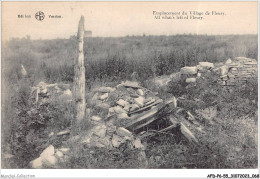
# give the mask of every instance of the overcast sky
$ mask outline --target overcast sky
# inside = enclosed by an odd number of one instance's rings
[[[2,39],[5,40],[14,37],[23,37],[29,34],[32,39],[43,39],[68,38],[75,34],[80,16],[84,14],[85,20],[85,29],[93,31],[93,36],[103,36],[107,37],[112,36],[141,35],[169,35],[189,33],[194,34],[206,34],[210,35],[227,34],[257,34],[257,2],[2,2]],[[154,12],[171,12],[176,13],[186,11],[190,19],[190,11],[204,12],[208,11],[211,14],[213,10],[219,13],[224,13],[224,15],[204,15],[202,20],[170,19],[155,19]],[[35,13],[39,11],[44,12],[45,16],[44,21],[39,21],[35,19]],[[18,15],[30,15],[32,18],[18,18]],[[62,18],[49,18],[49,15],[54,15],[62,16]]]

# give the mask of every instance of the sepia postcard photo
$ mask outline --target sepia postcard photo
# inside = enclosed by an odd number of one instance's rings
[[[57,2],[45,1],[39,2],[25,1],[21,2],[9,1],[2,1],[1,6],[1,144],[1,168],[4,172],[0,178],[31,178],[48,176],[43,170],[37,175],[28,175],[38,169],[75,169],[102,169],[169,169],[173,178],[175,171],[180,171],[182,176],[193,176],[189,169],[252,169],[251,173],[246,170],[244,172],[218,173],[209,170],[201,177],[214,178],[259,178],[258,163],[258,1],[212,1],[121,2]],[[28,173],[13,174],[4,169],[23,169]],[[70,176],[70,170],[63,170],[65,175]],[[152,173],[155,170],[144,170]]]

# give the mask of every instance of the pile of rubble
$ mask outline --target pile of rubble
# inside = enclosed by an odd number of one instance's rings
[[[180,73],[181,77],[185,79],[186,83],[196,83],[196,80],[202,76],[203,76],[203,73],[208,72],[214,71],[215,72],[219,75],[219,83],[224,86],[233,86],[245,84],[249,78],[253,78],[253,77],[257,78],[257,69],[258,71],[257,61],[254,59],[247,58],[243,57],[238,57],[234,59],[233,60],[229,59],[224,63],[215,64],[207,62],[199,62],[199,65],[196,66],[186,67],[181,68]]]
[[[76,144],[92,147],[106,148],[108,149],[120,147],[121,144],[127,143],[130,148],[138,149],[142,155],[141,160],[145,160],[145,146],[142,142],[143,137],[148,137],[157,133],[166,132],[174,128],[180,128],[180,131],[192,142],[198,143],[198,141],[189,128],[182,120],[188,120],[177,116],[179,114],[184,111],[177,107],[177,101],[175,97],[165,102],[148,89],[141,87],[137,82],[127,81],[118,85],[114,88],[110,87],[100,87],[92,90],[87,96],[87,98],[91,96],[93,97],[88,99],[88,107],[86,110],[86,120],[91,121],[93,127],[89,130],[75,136],[70,136],[69,140]],[[51,155],[48,154],[49,157],[44,157],[46,152],[44,150],[40,157],[31,162],[31,168],[52,167],[58,167],[56,164],[62,156],[58,149],[54,153],[55,149],[51,146]],[[47,88],[42,88],[43,85],[38,85],[38,95],[42,98],[47,98],[48,95],[52,95],[49,89],[57,85],[46,85],[48,90],[44,90]],[[149,128],[153,127],[153,123],[156,123],[161,120],[165,124],[161,127],[150,133]],[[70,129],[66,129],[55,134],[52,132],[49,137],[66,135],[70,134]],[[193,120],[193,116],[189,114],[189,120]],[[45,93],[45,97],[41,96]]]
[[[48,101],[48,99],[59,97],[64,99],[66,101],[71,102],[72,100],[72,93],[70,89],[72,87],[68,84],[58,84],[56,83],[52,84],[48,84],[42,81],[38,83],[39,84],[31,88],[31,97],[33,101],[34,101],[36,105],[39,105]]]
[[[131,129],[131,123],[137,119],[140,119],[140,114],[144,112],[150,111],[156,108],[160,104],[162,104],[162,100],[156,96],[150,91],[144,88],[139,86],[138,82],[127,81],[118,85],[114,88],[108,87],[102,87],[92,90],[91,95],[93,95],[90,101],[92,108],[86,108],[86,117],[90,119],[94,125],[93,129],[87,134],[81,142],[90,145],[88,146],[107,147],[107,148],[114,147],[119,147],[123,143],[128,140],[132,142],[134,148],[142,148],[144,147],[141,143],[140,139],[135,135],[134,130]]]
[[[39,157],[30,162],[29,166],[35,169],[48,168],[57,168],[57,163],[60,162],[66,162],[68,159],[68,155],[67,155],[70,150],[69,148],[63,148],[55,149],[53,145],[51,145],[45,149],[40,155]]]
[[[220,78],[223,86],[231,86],[242,85],[246,83],[248,79],[252,78],[256,78],[257,80],[258,73],[257,75],[258,68],[258,64],[256,60],[254,59],[247,58],[243,57],[238,57],[233,60],[233,61],[230,59],[227,60],[225,64],[218,68],[215,69],[218,70],[219,68],[222,69]]]
[[[240,86],[246,83],[248,79],[253,78],[257,80],[258,62],[254,59],[242,57],[237,57],[232,60],[228,59],[225,63],[215,63],[215,64],[208,62],[199,62],[199,64],[195,66],[186,66],[182,68],[179,72],[166,76],[157,77],[154,79],[154,83],[161,88],[168,85],[169,82],[174,82],[183,81],[188,84],[193,83],[195,84],[199,78],[203,77],[204,74],[208,72],[215,72],[219,77],[218,83],[226,87],[236,86]]]
[[[145,145],[141,143],[143,138],[170,131],[175,128],[192,143],[198,145],[199,141],[195,134],[204,133],[203,128],[199,121],[188,111],[178,106],[177,105],[177,100],[173,95],[171,99],[164,101],[159,98],[156,94],[145,88],[140,86],[138,82],[134,81],[126,81],[114,87],[99,87],[91,90],[86,96],[87,105],[85,113],[85,120],[91,121],[93,127],[89,130],[81,134],[74,136],[71,135],[69,140],[77,144],[92,147],[106,148],[108,149],[120,147],[121,144],[128,143],[130,148],[141,149],[143,161],[145,158]],[[186,83],[196,83],[197,79],[203,77],[203,74],[209,72],[215,72],[219,74],[220,78],[220,82],[224,85],[231,85],[232,80],[244,81],[253,76],[257,76],[257,63],[254,59],[240,58],[233,60],[227,60],[225,64],[215,64],[207,62],[199,62],[199,65],[191,67],[182,67],[179,73],[172,74],[166,81],[176,80],[185,80]],[[46,84],[42,82],[33,88],[36,103],[46,100],[51,96],[63,96],[67,102],[72,102],[72,97],[69,85],[64,85],[60,87],[56,84]],[[51,167],[59,160],[64,157],[64,153],[54,149],[53,147],[49,147],[51,152],[43,152],[40,157],[31,162],[32,168],[40,168],[44,166]],[[57,133],[56,136],[61,136],[70,134],[70,128]],[[53,132],[50,137],[54,135]]]

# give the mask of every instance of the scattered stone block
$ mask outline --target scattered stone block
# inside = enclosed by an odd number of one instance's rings
[[[106,126],[102,124],[103,125],[98,125],[93,128],[92,130],[94,134],[100,137],[105,137],[106,133]]]
[[[85,136],[82,137],[80,143],[83,144],[90,144],[91,139],[92,135],[92,132],[89,133]]]
[[[107,93],[104,94],[99,97],[100,100],[106,100],[104,99],[108,98],[109,94]]]
[[[144,99],[145,100],[142,96],[138,96],[140,97],[134,99],[134,101],[139,107],[143,107],[144,103]]]
[[[110,104],[104,103],[98,103],[96,106],[96,107],[104,110],[108,110],[110,106],[108,105]]]
[[[95,91],[105,93],[110,93],[116,90],[115,88],[109,87],[100,87],[96,89],[93,90]]]
[[[59,157],[57,158],[61,158],[65,155],[60,151],[58,150],[55,154],[55,156]]]
[[[38,158],[37,158],[30,162],[30,164],[29,164],[31,168],[36,169],[42,169],[43,167],[42,158],[40,157]]]
[[[54,134],[54,132],[52,132],[47,136],[52,137]]]
[[[92,103],[95,104],[96,102],[99,98],[99,97],[98,93],[95,93],[91,99]]]
[[[131,112],[136,110],[140,108],[137,104],[131,104],[130,111]]]
[[[143,90],[141,89],[139,89],[136,91],[138,95],[143,96],[144,94]]]
[[[64,91],[63,94],[64,95],[71,97],[72,97],[72,93],[70,89],[68,89]]]
[[[58,150],[65,154],[67,154],[70,150],[70,148],[62,148],[58,149]]]
[[[128,130],[122,127],[119,127],[117,130],[117,134],[120,136],[125,137],[125,136],[132,137],[132,133]]]
[[[119,114],[118,115],[118,119],[125,119],[129,118],[127,114],[128,113],[121,113]]]
[[[229,58],[225,63],[226,64],[231,64],[232,62],[233,61]]]
[[[134,147],[138,149],[144,149],[144,145],[142,144],[140,139],[138,138],[136,138],[133,143]]]
[[[198,70],[197,66],[189,67],[188,66],[186,67],[181,68],[180,73],[183,74],[188,75],[197,74]]]
[[[46,157],[50,156],[54,155],[55,151],[54,147],[55,146],[51,145],[45,149],[40,155],[41,158],[48,158]]]
[[[90,140],[90,144],[88,145],[101,148],[105,147],[105,145],[99,141],[102,139],[97,136],[92,136]]]
[[[120,144],[124,142],[124,139],[121,137],[115,134],[113,134],[112,141],[112,143],[113,147],[117,147],[116,148],[120,146]]]
[[[123,108],[119,106],[114,106],[116,107],[109,108],[109,113],[117,113],[118,114],[127,112],[123,109]]]
[[[129,104],[127,105],[123,108],[126,112],[129,112],[131,105]]]
[[[114,124],[111,124],[107,125],[107,133],[106,134],[111,137],[113,137],[111,136],[115,133],[116,129],[116,126],[112,125]]]
[[[99,143],[103,144],[105,147],[112,147],[112,143],[110,139],[110,136],[105,136],[104,138],[100,138],[99,141]]]
[[[126,81],[126,82],[119,84],[124,86],[127,87],[136,88],[140,88],[139,84],[137,83],[139,82],[131,81]]]
[[[122,99],[119,99],[116,103],[121,106],[123,107],[128,105],[130,104],[126,101]]]
[[[186,81],[186,83],[196,83],[196,78],[187,78]]]
[[[203,68],[210,69],[214,68],[214,64],[209,62],[199,62],[199,66]]]
[[[56,165],[58,161],[56,157],[53,155],[49,156],[47,156],[43,158],[42,159],[42,164],[47,167],[52,167]]]
[[[229,70],[228,66],[224,65],[225,66],[220,67],[220,73],[222,76],[227,74],[228,72],[228,68]]]
[[[93,121],[100,121],[102,118],[98,116],[92,116],[91,119]]]

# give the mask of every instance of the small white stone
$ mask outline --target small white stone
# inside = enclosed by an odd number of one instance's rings
[[[58,149],[58,150],[66,154],[67,153],[70,151],[70,148],[62,148]]]
[[[86,108],[85,113],[86,116],[89,117],[90,117],[91,113],[91,109],[90,108]]]
[[[121,113],[119,114],[118,115],[118,119],[125,119],[129,118],[127,114],[125,113]]]
[[[38,158],[37,158],[34,160],[30,162],[30,166],[34,169],[41,169],[42,167],[42,158],[40,157]]]
[[[226,64],[231,64],[232,62],[233,61],[229,58],[225,63]]]
[[[134,99],[135,102],[138,106],[143,107],[144,103],[144,99],[145,100],[142,96],[138,96],[140,97]]]
[[[108,98],[109,94],[108,96],[108,93],[106,93],[102,95],[98,98],[101,100],[106,100],[104,99]]]
[[[227,74],[228,72],[228,67],[224,65],[225,66],[220,67],[220,72],[222,76]]]
[[[104,125],[97,125],[99,126],[95,126],[92,130],[94,134],[100,137],[105,137],[106,133],[106,126]]]
[[[72,93],[70,89],[66,89],[68,90],[65,90],[63,94],[67,96],[72,96]]]
[[[58,160],[57,159],[53,154],[52,156],[50,156],[42,158],[42,161],[43,165],[47,165],[45,166],[50,167],[55,166]]]
[[[90,144],[91,137],[89,136],[87,136],[83,138],[81,142],[83,144]]]
[[[209,62],[199,62],[199,65],[204,68],[211,69],[209,68],[214,68],[214,64]]]
[[[93,116],[92,115],[91,120],[96,121],[100,121],[102,118],[98,116]]]
[[[113,107],[109,109],[109,113],[113,113],[114,112],[118,114],[127,112],[123,109],[123,108],[119,106],[114,106],[116,107]]]
[[[52,137],[54,134],[54,132],[52,132],[47,136]]]
[[[60,151],[59,150],[54,154],[60,158],[61,158],[65,155]]]
[[[130,104],[126,101],[122,99],[119,99],[116,103],[121,106],[123,107],[128,105]]]
[[[43,88],[45,89],[41,89],[40,93],[46,94],[47,92],[47,88]]]
[[[50,156],[54,155],[55,151],[54,147],[51,145],[45,149],[41,154],[40,157],[43,158],[48,158],[46,157]]]
[[[26,76],[27,74],[27,72],[24,67],[22,63],[21,65],[21,72],[23,76]]]
[[[136,91],[138,95],[143,96],[144,94],[143,90],[141,89],[139,89]]]
[[[113,134],[112,141],[113,148],[114,147],[119,147],[122,142],[124,142],[122,137],[121,137],[117,135]]]
[[[142,144],[140,139],[139,138],[135,138],[137,139],[133,142],[134,147],[139,149],[140,148],[144,148],[144,145]]]
[[[130,110],[131,112],[137,110],[139,108],[141,108],[136,104],[132,104],[130,108]]]
[[[107,87],[100,87],[96,89],[93,90],[96,91],[104,93],[108,93],[112,92],[116,90],[115,88]]]
[[[180,73],[183,74],[197,74],[198,69],[197,66],[193,66],[189,67],[188,66],[186,67],[181,68]]]
[[[186,81],[186,83],[195,83],[196,82],[196,78],[187,78]]]
[[[132,137],[132,133],[128,130],[122,127],[119,127],[117,130],[117,134],[120,136],[124,137],[127,136]]]

